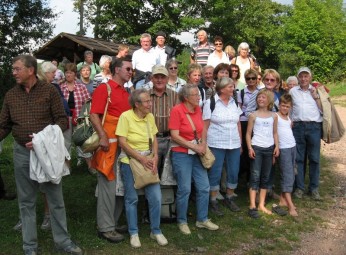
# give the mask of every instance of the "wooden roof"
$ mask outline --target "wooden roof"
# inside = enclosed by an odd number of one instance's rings
[[[98,61],[102,55],[108,55],[113,56],[117,55],[119,43],[109,41],[71,34],[62,32],[44,45],[34,53],[36,58],[46,60],[50,60],[54,58],[61,61],[64,56],[71,61],[76,63],[82,61],[84,58],[84,51],[89,50],[93,52],[94,57],[94,61]],[[131,54],[140,47],[138,46],[129,45],[129,54]]]

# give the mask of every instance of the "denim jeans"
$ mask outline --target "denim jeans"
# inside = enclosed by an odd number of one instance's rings
[[[272,162],[274,146],[271,146],[267,148],[264,148],[253,145],[252,147],[255,153],[255,159],[252,159],[250,163],[251,174],[250,179],[250,188],[253,190],[264,189],[268,189],[268,185],[269,177],[272,166]]]
[[[240,148],[234,149],[220,149],[211,147],[210,149],[213,153],[215,157],[215,162],[214,164],[208,173],[209,180],[210,186],[210,190],[214,191],[218,191],[220,188],[220,182],[222,171],[224,161],[226,166],[227,180],[227,188],[232,189],[237,188],[238,180],[239,167],[240,157]]]
[[[319,186],[320,166],[320,141],[322,133],[322,124],[315,122],[294,122],[293,129],[293,134],[295,138],[296,142],[297,155],[296,156],[297,169],[298,173],[296,177],[296,187],[304,191],[305,190],[304,179],[305,181],[304,166],[304,156],[306,152],[308,157],[309,163],[309,191],[313,191],[317,190]]]
[[[134,180],[132,172],[129,164],[121,163],[120,166],[123,183],[124,183],[125,193],[124,195],[125,203],[126,216],[128,224],[128,230],[130,235],[138,234],[138,220],[137,213],[138,195],[136,190],[134,187]],[[149,206],[150,227],[153,234],[161,234],[160,226],[161,204],[161,195],[160,184],[159,183],[155,184],[152,184],[145,187],[144,188],[146,199],[148,200]]]
[[[171,155],[172,159],[173,173],[176,179],[177,183],[176,205],[177,211],[177,223],[187,223],[187,213],[188,207],[189,197],[191,190],[191,185],[192,179],[195,185],[196,195],[197,220],[202,222],[208,220],[208,215],[209,193],[210,189],[207,171],[202,165],[198,155],[190,155],[186,153],[178,152],[172,152]]]

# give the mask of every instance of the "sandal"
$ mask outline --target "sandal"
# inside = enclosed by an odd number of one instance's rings
[[[248,210],[248,214],[251,218],[256,219],[261,217],[261,216],[258,211],[257,208],[252,208]]]
[[[272,212],[273,212],[279,215],[280,216],[285,216],[287,215],[287,211],[282,208],[278,205],[277,204],[273,204],[272,207]]]

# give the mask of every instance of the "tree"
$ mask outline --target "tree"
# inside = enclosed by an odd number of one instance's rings
[[[230,44],[237,50],[238,45],[242,42],[247,42],[250,46],[251,52],[256,56],[262,67],[269,68],[277,68],[279,64],[278,59],[278,53],[277,49],[282,40],[278,34],[279,28],[282,24],[284,18],[290,10],[289,6],[279,4],[270,0],[260,0],[256,1],[250,0],[213,0],[208,2],[208,5],[202,14],[210,24],[207,30],[210,34],[211,38],[218,35],[223,37],[225,45]]]
[[[285,22],[282,28],[283,42],[280,46],[280,72],[287,74],[294,74],[297,69],[301,66],[307,66],[311,68],[314,73],[314,78],[324,82],[329,80],[346,78],[346,73],[345,69],[346,63],[346,14],[342,0],[300,0],[294,2],[294,7],[291,15]]]
[[[95,25],[94,30],[96,36],[101,38],[126,43],[138,44],[140,34],[147,32],[153,35],[160,30],[165,31],[167,35],[178,34],[184,31],[188,31],[199,26],[204,24],[204,20],[201,16],[201,11],[205,6],[206,1],[190,0],[130,0],[126,1],[112,0],[85,0],[85,19],[92,24]],[[179,41],[170,37],[170,44],[177,45]]]
[[[15,56],[19,54],[30,53],[47,40],[52,34],[52,30],[54,26],[52,22],[56,17],[52,10],[50,9],[46,0],[0,0],[0,61],[2,65],[0,68],[0,83],[1,81],[0,87],[2,90],[0,96],[3,96],[4,91],[10,86],[9,79],[6,75],[10,74],[10,60]]]

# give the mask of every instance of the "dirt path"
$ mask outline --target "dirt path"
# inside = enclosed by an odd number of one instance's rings
[[[304,234],[300,237],[302,238],[300,248],[291,253],[295,255],[325,255],[329,254],[334,255],[346,255],[346,134],[339,142],[331,144],[322,144],[322,153],[330,162],[329,169],[333,171],[338,179],[332,193],[327,195],[332,196],[333,203],[328,210],[320,215],[325,219],[326,223],[320,226],[318,226],[314,232]],[[345,126],[346,128],[346,108],[338,106],[335,106]]]

